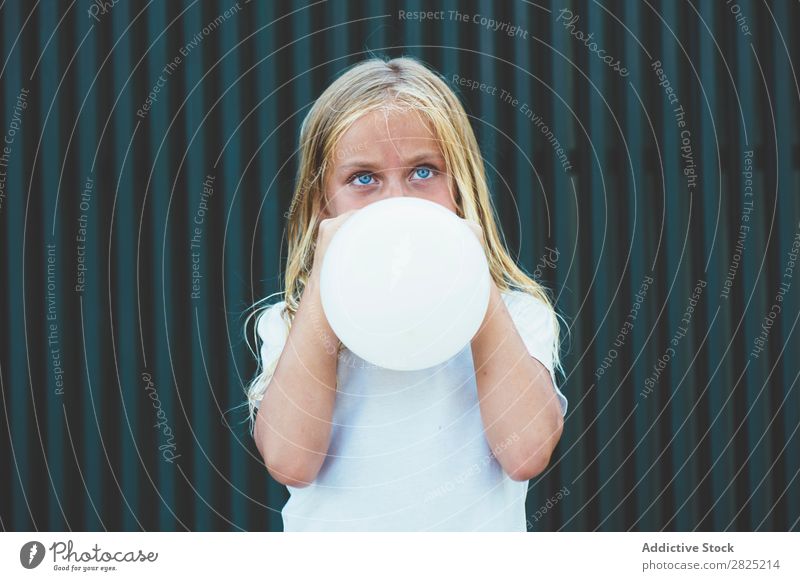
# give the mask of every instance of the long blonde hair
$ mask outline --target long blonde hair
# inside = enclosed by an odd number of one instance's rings
[[[399,103],[421,112],[434,129],[456,192],[455,199],[458,216],[478,223],[483,228],[487,249],[487,259],[492,277],[500,292],[515,289],[525,292],[543,301],[552,311],[556,339],[553,348],[553,365],[563,373],[559,352],[559,329],[558,316],[545,288],[517,266],[502,244],[494,216],[483,162],[476,138],[461,102],[443,79],[417,60],[407,57],[386,60],[375,57],[358,63],[339,76],[314,103],[301,124],[299,146],[299,166],[287,223],[288,253],[284,284],[282,317],[291,325],[312,267],[317,233],[324,203],[324,186],[338,141],[354,121],[374,110],[385,108],[388,102]],[[263,368],[259,363],[259,371],[246,388],[252,430],[255,413],[255,403],[262,395],[273,370]],[[266,297],[252,306],[254,310],[245,322],[245,330],[249,320],[271,306]]]

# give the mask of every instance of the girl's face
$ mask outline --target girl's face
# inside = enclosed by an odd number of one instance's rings
[[[445,162],[436,136],[420,114],[412,110],[376,110],[366,114],[353,123],[343,135],[334,151],[333,162],[325,182],[324,218],[332,218],[350,210],[360,209],[374,202],[394,196],[414,196],[438,203],[456,214],[450,177],[446,172]]]

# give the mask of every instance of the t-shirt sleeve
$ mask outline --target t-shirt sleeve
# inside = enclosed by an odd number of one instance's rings
[[[562,412],[562,417],[566,415],[568,404],[567,398],[562,394],[557,384],[553,366],[553,355],[556,348],[555,329],[556,322],[550,309],[544,302],[526,293],[520,291],[504,294],[506,305],[518,331],[529,353],[541,363],[549,371],[554,389],[559,401]]]
[[[255,402],[255,407],[258,408],[265,389],[273,374],[279,358],[288,337],[289,328],[281,314],[286,301],[282,301],[267,308],[258,316],[256,326],[257,332],[260,342],[260,364],[266,379],[261,383],[262,389]]]

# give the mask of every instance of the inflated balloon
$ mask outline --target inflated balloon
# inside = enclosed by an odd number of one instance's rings
[[[325,254],[320,276],[320,288],[323,310],[332,329],[347,348],[361,358],[380,367],[397,370],[425,369],[443,363],[458,353],[471,341],[484,319],[488,305],[491,278],[484,252],[477,237],[464,221],[439,204],[414,197],[393,197],[369,205],[355,213],[342,224],[333,237]]]

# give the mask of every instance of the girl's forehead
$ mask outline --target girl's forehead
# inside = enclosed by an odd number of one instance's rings
[[[435,133],[428,119],[419,111],[406,109],[400,110],[391,109],[387,110],[381,108],[364,114],[351,123],[341,138],[351,141],[355,139],[369,140],[414,137],[433,138]]]
[[[368,152],[387,148],[401,151],[405,150],[432,149],[440,153],[440,143],[430,122],[420,112],[412,110],[387,110],[379,109],[367,113],[355,120],[343,133],[334,147],[334,162],[336,162]]]

